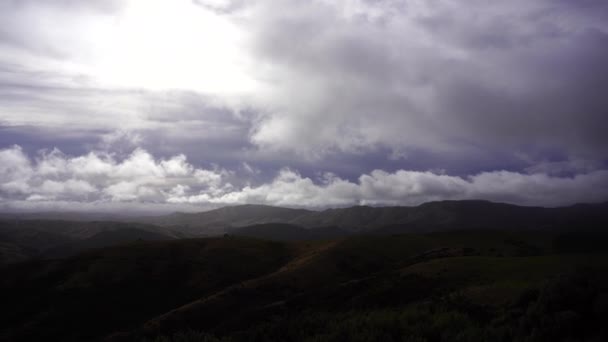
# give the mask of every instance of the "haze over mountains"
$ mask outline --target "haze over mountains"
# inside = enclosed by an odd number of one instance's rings
[[[12,215],[6,214],[0,221],[0,254],[2,263],[21,261],[36,257],[48,258],[72,255],[87,249],[143,240],[162,240],[211,236],[227,234],[285,241],[330,239],[359,234],[396,234],[470,230],[544,231],[551,233],[581,230],[596,230],[608,226],[608,203],[592,204],[583,204],[560,208],[525,207],[484,201],[443,201],[428,203],[414,207],[372,207],[362,206],[316,211],[257,205],[246,205],[226,207],[199,213],[175,213],[167,215],[131,218],[122,216],[100,216],[106,219],[102,221],[93,220],[96,216],[89,214],[84,215],[53,213],[48,214]]]
[[[428,203],[414,207],[377,207],[361,206],[315,211],[256,205],[246,205],[222,208],[200,213],[176,213],[168,216],[144,218],[139,221],[159,225],[194,234],[211,235],[231,231],[246,226],[273,223],[284,223],[306,228],[336,227],[350,233],[375,232],[410,233],[465,229],[565,229],[583,223],[589,227],[605,224],[607,220],[606,210],[608,203],[592,204],[583,204],[560,208],[527,207],[484,201],[443,201]]]

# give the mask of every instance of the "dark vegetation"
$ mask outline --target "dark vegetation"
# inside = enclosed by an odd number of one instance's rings
[[[166,240],[184,236],[183,234],[164,228],[146,224],[103,221],[86,222],[76,221],[25,219],[0,220],[0,265],[35,258],[48,258],[72,255],[88,249],[115,245],[140,240]]]
[[[373,214],[380,224],[373,228],[366,219],[375,209],[365,208],[358,215],[345,208],[337,220],[335,211],[320,223],[325,229],[274,221],[274,208],[265,206],[268,222],[243,227],[233,225],[221,229],[228,234],[217,237],[176,239],[187,234],[176,225],[162,227],[138,223],[82,222],[29,220],[18,233],[8,220],[0,227],[1,241],[26,255],[0,267],[0,341],[249,341],[608,341],[608,232],[602,205],[555,209],[525,208],[520,217],[510,218],[512,207],[481,202],[479,211],[469,209],[473,202],[444,202],[436,207],[428,206],[407,222],[427,222],[433,229],[419,229],[418,224],[385,225],[397,215],[392,209]],[[336,222],[352,216],[365,225],[349,228]],[[236,215],[241,221],[246,219],[234,208],[221,219]],[[488,227],[487,211],[496,218],[496,226]],[[544,216],[547,209],[560,220]],[[483,218],[471,218],[476,212]]]
[[[351,234],[350,233],[342,229],[335,227],[303,228],[295,225],[282,223],[270,223],[266,224],[260,224],[227,230],[230,235],[249,237],[253,237],[263,239],[285,241],[314,240],[323,240],[344,237]]]

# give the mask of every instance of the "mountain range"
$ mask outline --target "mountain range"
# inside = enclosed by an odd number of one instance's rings
[[[37,257],[46,258],[68,256],[84,250],[143,240],[163,240],[211,236],[230,235],[285,241],[308,240],[324,240],[360,234],[395,234],[469,230],[547,231],[552,232],[601,229],[608,226],[608,203],[584,204],[558,208],[527,207],[483,201],[442,201],[428,203],[413,207],[379,207],[359,206],[318,211],[257,205],[243,205],[226,207],[199,213],[174,213],[169,215],[133,217],[102,215],[103,221],[90,220],[99,217],[92,214],[71,213],[64,215],[58,213],[4,214],[0,219],[0,264],[15,262]]]
[[[582,204],[566,207],[555,208],[529,207],[475,200],[449,201],[431,202],[413,207],[396,206],[392,207],[381,207],[359,206],[316,211],[257,205],[244,205],[222,208],[200,213],[176,213],[164,216],[140,218],[135,221],[167,227],[186,233],[199,236],[224,234],[247,226],[274,223],[288,224],[308,229],[315,228],[332,227],[352,233],[380,232],[389,233],[424,232],[467,229],[562,229],[604,226],[608,221],[608,202],[596,204]]]
[[[200,213],[177,213],[153,217],[111,217],[90,221],[72,213],[69,220],[59,212],[48,218],[43,214],[4,215],[0,220],[0,303],[0,341],[136,341],[140,342],[315,341],[556,341],[560,340],[601,341],[608,339],[605,322],[608,312],[608,203],[584,204],[560,208],[525,207],[481,201],[441,201],[413,207],[373,207],[361,206],[318,211],[251,205],[227,207]]]

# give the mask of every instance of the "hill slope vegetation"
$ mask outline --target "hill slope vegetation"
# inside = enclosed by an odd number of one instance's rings
[[[28,341],[42,339],[69,341],[105,340],[110,341],[301,341],[373,341],[377,340],[446,341],[462,340],[537,341],[604,339],[607,335],[602,319],[608,312],[608,255],[606,234],[581,232],[571,235],[486,230],[394,235],[365,235],[329,240],[282,242],[231,236],[212,238],[141,242],[94,250],[65,259],[19,263],[0,269],[0,298],[7,308],[0,317],[0,341]],[[605,242],[590,250],[585,244],[599,240]]]

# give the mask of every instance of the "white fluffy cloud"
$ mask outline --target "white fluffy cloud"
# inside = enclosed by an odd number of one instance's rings
[[[0,150],[0,193],[11,201],[72,201],[106,203],[113,202],[165,203],[166,199],[175,194],[184,195],[184,189],[201,193],[221,191],[227,185],[221,182],[226,171],[198,169],[189,164],[183,154],[166,159],[157,160],[147,152],[141,149],[137,149],[127,157],[119,161],[109,154],[101,152],[91,152],[84,156],[70,157],[55,149],[49,152],[41,152],[33,160],[26,155],[18,145],[7,149]]]
[[[289,169],[282,169],[273,180],[264,184],[235,187],[230,182],[231,172],[220,169],[200,169],[190,164],[183,154],[166,159],[157,159],[140,148],[122,160],[116,160],[113,156],[99,152],[92,152],[84,156],[70,157],[57,150],[42,152],[35,158],[29,158],[18,145],[0,151],[0,199],[5,208],[38,209],[60,206],[72,209],[118,208],[120,204],[141,209],[156,210],[160,207],[193,210],[219,205],[252,203],[291,206],[318,207],[360,205],[415,205],[429,201],[451,199],[483,199],[527,205],[557,206],[581,202],[595,202],[608,199],[608,171],[600,170],[569,177],[558,177],[541,173],[527,174],[504,171],[484,172],[466,177],[460,177],[437,173],[401,170],[392,173],[378,170],[362,175],[355,181],[349,181],[328,173],[314,180]]]
[[[209,200],[218,203],[262,203],[278,205],[319,207],[324,206],[373,205],[417,205],[425,202],[450,199],[483,199],[525,205],[558,206],[581,202],[596,202],[608,199],[608,171],[597,171],[573,177],[552,177],[545,174],[524,174],[505,171],[485,172],[463,178],[429,172],[424,172],[400,170],[393,173],[377,170],[359,177],[357,183],[334,177],[327,179],[321,185],[290,170],[283,170],[273,182],[256,187],[246,187],[239,191],[231,192]]]

